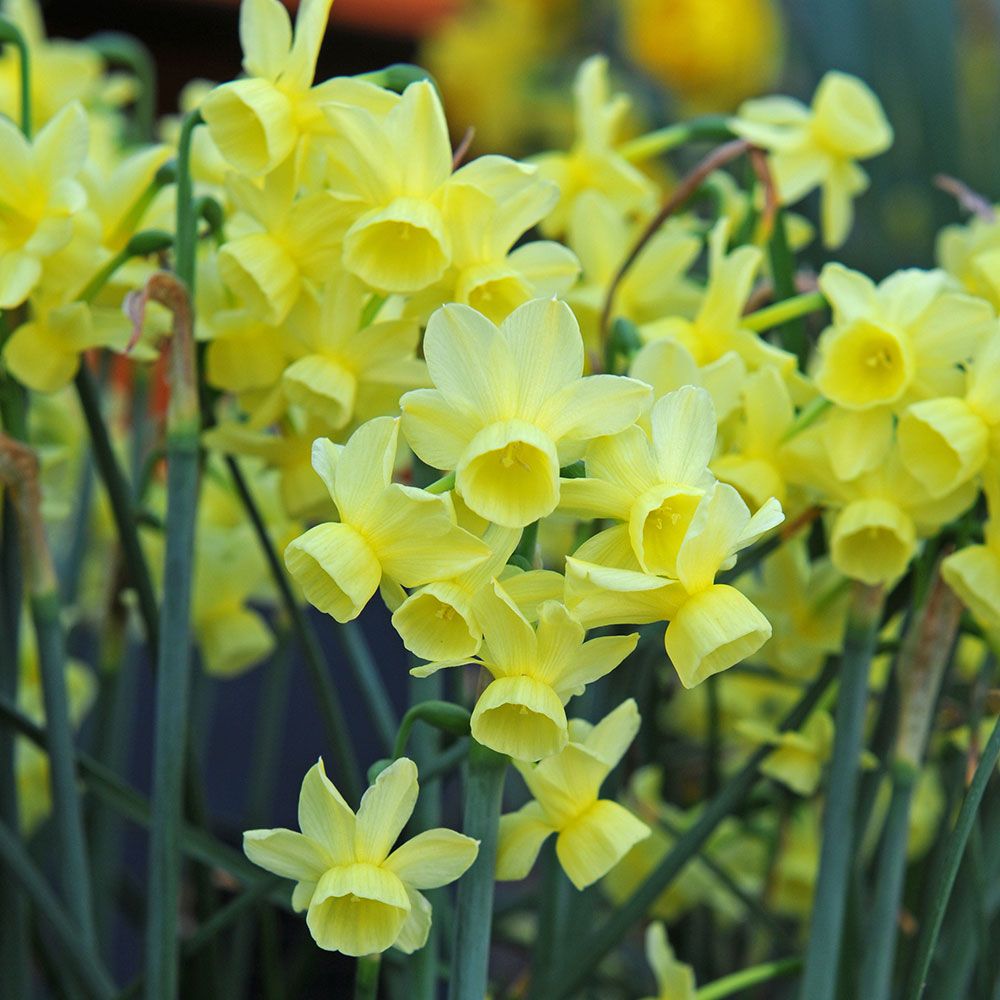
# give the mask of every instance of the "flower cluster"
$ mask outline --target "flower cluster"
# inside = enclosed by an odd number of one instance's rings
[[[614,89],[605,57],[586,59],[575,78],[575,133],[565,147],[520,159],[455,151],[435,83],[414,70],[315,80],[331,0],[302,0],[294,26],[280,0],[241,2],[242,77],[185,93],[184,119],[161,123],[161,142],[125,140],[130,88],[84,47],[57,51],[41,36],[32,6],[19,5],[36,53],[32,118],[21,122],[14,90],[0,95],[0,295],[3,374],[33,392],[28,435],[43,452],[46,516],[56,532],[91,471],[81,440],[67,436],[80,417],[67,387],[101,378],[115,450],[131,459],[152,585],[166,591],[163,470],[141,427],[163,432],[162,370],[170,323],[152,306],[137,331],[119,307],[125,291],[143,283],[179,242],[176,177],[193,183],[197,222],[192,302],[199,349],[202,463],[190,624],[206,673],[229,678],[265,661],[275,648],[273,566],[256,543],[280,550],[296,596],[343,625],[380,603],[421,679],[451,667],[472,741],[511,760],[528,793],[500,819],[495,878],[526,879],[550,834],[562,869],[578,890],[600,881],[612,901],[627,899],[698,817],[700,807],[654,764],[611,779],[644,725],[671,745],[711,742],[723,775],[762,752],[760,770],[789,795],[758,824],[727,821],[651,908],[668,922],[699,903],[735,916],[717,875],[790,916],[809,913],[816,857],[816,824],[836,727],[824,702],[789,729],[782,720],[843,641],[853,584],[919,593],[947,542],[940,573],[968,609],[976,653],[1000,634],[1000,222],[984,218],[941,234],[939,269],[904,269],[878,282],[838,262],[796,276],[767,245],[797,250],[813,241],[813,226],[790,211],[819,191],[822,244],[841,247],[868,179],[860,163],[888,149],[893,135],[876,96],[855,77],[829,72],[809,105],[778,96],[749,101],[721,125],[734,156],[749,154],[759,178],[748,192],[721,168],[684,191],[648,164],[663,135],[630,135],[630,99]],[[299,830],[249,830],[243,844],[249,860],[296,883],[291,901],[320,947],[354,956],[423,947],[432,921],[424,891],[458,880],[477,859],[478,840],[438,827],[393,848],[417,801],[417,767],[397,751],[354,811],[317,763],[303,779]],[[675,960],[660,924],[651,925],[647,944],[662,996],[694,996],[693,972]],[[78,557],[69,572],[78,618],[110,616],[104,560],[91,580]],[[943,805],[933,764],[915,791],[911,822],[918,853]],[[114,552],[106,494],[86,509],[91,557]],[[249,471],[261,524],[247,524],[228,472]],[[882,639],[899,646],[898,620],[891,619]],[[32,824],[48,806],[27,807]]]

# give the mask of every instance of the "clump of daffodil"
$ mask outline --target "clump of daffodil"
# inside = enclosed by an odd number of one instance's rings
[[[647,961],[653,971],[658,991],[655,997],[644,998],[644,1000],[696,1000],[696,984],[694,972],[691,966],[678,961],[672,948],[669,943],[663,922],[657,921],[648,925],[645,937],[645,952]]]
[[[616,802],[599,798],[600,786],[624,755],[639,729],[640,719],[635,702],[630,698],[594,726],[580,720],[571,721],[571,740],[557,753],[536,764],[516,764],[534,799],[518,811],[501,817],[496,874],[499,881],[524,879],[533,866],[544,840],[556,833],[556,854],[567,876],[581,890],[606,875],[635,843],[649,836],[649,827]]]
[[[431,926],[431,905],[419,890],[436,888],[456,880],[470,867],[478,854],[478,841],[443,827],[426,831],[392,849],[411,815],[418,795],[417,767],[407,758],[400,758],[383,771],[364,795],[356,814],[326,776],[322,758],[310,769],[303,780],[298,807],[299,832],[286,829],[252,830],[244,833],[244,851],[252,862],[276,874],[296,881],[291,904],[297,912],[305,911],[309,931],[320,948],[353,956],[382,952],[393,946],[408,954],[424,946]]]
[[[619,7],[626,51],[639,66],[680,96],[688,108],[695,111],[730,111],[742,100],[759,94],[773,83],[782,65],[783,29],[779,6],[770,0],[626,0]]]
[[[240,173],[252,178],[269,172],[295,152],[302,138],[331,132],[325,109],[342,100],[357,103],[383,113],[395,103],[395,96],[365,81],[339,77],[313,87],[317,59],[326,27],[332,0],[302,0],[293,32],[287,9],[279,0],[243,0],[240,9],[240,39],[243,51],[243,67],[247,76],[214,89],[202,102],[201,111],[212,139],[225,159]]]
[[[78,178],[88,151],[88,125],[86,115],[79,103],[72,103],[56,114],[30,142],[10,119],[0,118],[0,308],[13,308],[23,303],[42,279],[45,261],[67,245],[72,237],[74,217],[86,206],[86,193]]]
[[[457,525],[448,499],[390,481],[397,449],[398,421],[383,416],[363,424],[342,447],[322,438],[313,444],[312,466],[325,483],[339,515],[339,521],[317,525],[290,543],[285,551],[285,564],[311,604],[342,622],[355,619],[378,588],[383,575],[401,585],[411,587],[454,576],[488,557],[489,547]]]
[[[944,273],[913,270],[899,271],[876,286],[870,279],[839,264],[827,264],[820,276],[820,287],[833,309],[833,322],[820,336],[814,374],[817,389],[837,406],[823,421],[825,445],[839,477],[850,479],[882,462],[892,441],[895,414],[914,401],[961,394],[965,382],[959,365],[968,362],[995,328],[992,309],[985,301],[949,290]]]
[[[649,386],[631,379],[609,375],[582,376],[585,352],[577,323],[567,304],[553,300],[533,300],[516,309],[498,328],[469,306],[447,305],[432,315],[424,339],[424,354],[435,389],[407,392],[400,401],[404,434],[416,454],[433,468],[456,470],[456,488],[470,509],[484,518],[504,526],[522,527],[553,512],[560,500],[559,468],[577,457],[585,440],[623,429],[634,422],[650,398]]]
[[[478,658],[459,658],[457,662],[434,662],[412,669],[411,674],[424,677],[444,667],[461,665],[468,662],[480,663],[494,678],[478,698],[471,719],[471,733],[478,742],[519,761],[536,761],[560,752],[571,738],[564,706],[569,699],[583,692],[586,685],[611,672],[635,649],[639,634],[601,637],[585,641],[585,630],[558,601],[546,601],[539,606],[537,631],[498,582],[494,581],[491,593],[483,593],[472,606],[485,642]]]
[[[560,199],[540,227],[545,235],[556,236],[566,231],[576,199],[586,191],[596,191],[605,194],[625,217],[638,218],[648,214],[656,204],[655,186],[647,177],[624,157],[617,147],[624,137],[624,127],[632,102],[623,94],[611,94],[608,76],[608,59],[602,55],[594,55],[580,65],[574,85],[575,117],[575,139],[570,151],[542,153],[534,158],[544,176],[556,182],[560,192]]]
[[[793,204],[818,186],[822,193],[821,209],[823,238],[826,246],[836,248],[844,242],[850,230],[853,218],[853,199],[867,189],[868,177],[857,161],[871,158],[886,151],[892,143],[893,133],[876,95],[858,78],[831,70],[820,81],[810,107],[788,97],[767,97],[745,102],[730,125],[736,133],[770,152],[770,165],[782,204]]]

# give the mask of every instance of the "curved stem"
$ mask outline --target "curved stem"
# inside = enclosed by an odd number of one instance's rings
[[[661,208],[642,231],[611,281],[607,291],[599,325],[602,342],[606,339],[616,292],[621,283],[636,260],[667,219],[680,210],[694,194],[702,183],[711,173],[748,152],[752,147],[746,140],[737,139],[720,146],[699,163],[679,184]]]
[[[30,49],[23,34],[18,26],[7,17],[0,17],[0,40],[13,44],[18,50],[20,58],[20,73],[19,77],[20,89],[21,130],[26,138],[30,139],[32,135],[31,65]]]
[[[824,295],[817,291],[792,296],[743,316],[740,321],[740,325],[756,332],[763,331],[827,307],[827,301]]]
[[[803,963],[800,957],[793,957],[764,963],[722,978],[697,990],[695,996],[696,1000],[722,1000],[739,992],[760,984],[798,971]]]

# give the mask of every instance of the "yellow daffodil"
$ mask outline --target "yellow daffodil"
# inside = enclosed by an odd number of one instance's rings
[[[321,438],[313,444],[312,465],[326,485],[341,520],[317,525],[289,544],[285,551],[285,563],[311,604],[342,622],[356,618],[376,590],[384,575],[408,588],[455,576],[489,557],[489,547],[457,525],[447,499],[390,481],[397,448],[398,421],[385,417],[370,421],[358,429],[343,447]]]
[[[93,45],[82,42],[47,37],[40,7],[36,0],[4,0],[2,13],[20,29],[30,51],[30,91],[32,111],[32,126],[36,129],[44,125],[68,105],[79,101],[91,114],[108,114],[133,100],[137,89],[135,81],[121,74],[107,74],[104,60]],[[20,58],[14,46],[7,45],[0,56],[0,113],[20,122],[21,72]]]
[[[788,677],[810,679],[817,674],[825,658],[840,649],[849,598],[849,589],[844,578],[825,557],[810,561],[806,539],[798,537],[786,541],[764,561],[759,574],[747,577],[741,584],[742,589],[771,622],[773,631],[771,638],[754,657]]]
[[[746,364],[735,351],[729,351],[716,360],[699,367],[688,349],[678,341],[665,338],[650,341],[643,345],[631,361],[629,375],[652,386],[654,398],[658,399],[670,392],[688,386],[705,388],[712,400],[717,418],[720,424],[740,405],[742,388],[746,375]],[[645,425],[645,417],[639,421]]]
[[[577,889],[582,889],[606,875],[635,843],[649,836],[649,828],[618,803],[598,797],[602,783],[624,755],[639,729],[640,718],[634,700],[628,699],[595,726],[573,719],[571,741],[558,753],[535,764],[516,764],[534,799],[518,811],[501,817],[497,863],[497,879],[502,881],[524,879],[533,866],[544,840],[556,833],[556,853],[562,867]]]
[[[478,855],[478,841],[443,827],[426,831],[392,849],[412,813],[418,794],[417,768],[411,760],[401,757],[383,771],[364,795],[356,815],[326,776],[322,758],[305,774],[299,798],[298,820],[301,833],[286,829],[254,830],[244,832],[243,847],[248,859],[269,871],[296,881],[292,902],[295,910],[306,911],[307,925],[315,941],[322,949],[357,956],[384,951],[393,946],[409,954],[425,945],[431,924],[431,905],[420,891],[446,885],[463,875]]]
[[[602,55],[594,55],[580,65],[574,85],[575,115],[575,141],[569,152],[545,153],[533,158],[544,176],[556,182],[560,191],[560,199],[540,228],[546,236],[560,235],[566,231],[576,199],[586,191],[598,191],[607,196],[623,216],[635,218],[647,215],[656,205],[655,187],[647,177],[621,155],[616,146],[623,138],[623,126],[630,110],[630,100],[623,94],[611,95],[608,74],[608,59]]]
[[[559,197],[556,185],[539,177],[537,168],[501,157],[490,156],[477,159],[456,173],[443,194],[443,207],[451,244],[451,265],[442,280],[415,297],[412,308],[425,315],[446,302],[466,303],[497,324],[528,299],[567,292],[579,275],[580,265],[571,249],[552,241],[531,241],[512,249],[523,234],[537,224]]]
[[[868,187],[868,177],[856,161],[870,158],[886,151],[892,143],[893,133],[876,96],[861,80],[840,72],[830,71],[820,80],[810,108],[789,97],[767,97],[746,102],[731,123],[733,131],[769,151],[771,168],[783,204],[793,204],[818,186],[822,192],[822,227],[824,242],[831,249],[840,246],[848,236],[853,220],[853,199]]]
[[[492,579],[499,576],[520,538],[520,530],[490,525],[481,537],[491,550],[490,558],[452,579],[429,583],[405,597],[393,610],[392,623],[407,649],[419,657],[430,661],[457,660],[477,654],[482,641],[482,629],[476,614],[477,599],[481,597],[484,588],[492,588]]]
[[[912,404],[901,416],[897,429],[901,457],[908,470],[916,477],[932,496],[940,496],[952,491],[979,473],[990,457],[1000,457],[1000,336],[995,331],[967,368],[967,384],[964,396],[935,397]]]
[[[786,377],[795,371],[796,363],[794,355],[772,345],[741,324],[745,306],[762,260],[761,249],[751,246],[740,246],[727,253],[729,234],[729,221],[723,218],[713,228],[709,238],[708,282],[702,299],[692,320],[673,315],[648,323],[643,329],[644,336],[651,340],[663,337],[678,341],[687,349],[700,367],[719,360],[731,350],[739,355],[751,371],[765,365],[775,365]]]
[[[498,328],[476,311],[460,304],[443,307],[430,320],[424,340],[424,353],[435,389],[410,391],[400,399],[405,437],[418,456],[436,469],[456,469],[456,486],[469,508],[489,520],[505,526],[522,527],[553,512],[559,501],[559,467],[578,456],[583,441],[622,429],[633,423],[649,399],[649,387],[635,380],[609,375],[583,376],[583,343],[570,307],[556,300],[533,300],[516,309]]]
[[[696,983],[693,968],[678,961],[668,941],[665,927],[662,922],[657,921],[648,926],[645,938],[645,951],[647,961],[653,971],[657,987],[656,997],[649,997],[644,1000],[695,1000],[696,992]]]
[[[837,264],[828,264],[820,274],[820,287],[833,309],[833,324],[820,336],[815,372],[816,387],[838,407],[824,420],[824,442],[838,476],[849,480],[882,462],[892,439],[893,414],[910,403],[939,396],[961,395],[964,380],[959,365],[970,360],[994,328],[992,308],[982,300],[948,290],[943,273],[912,270],[897,272],[876,286],[868,277]]]
[[[715,574],[735,563],[735,554],[781,522],[783,518],[779,505],[772,499],[752,515],[735,489],[719,482],[700,498],[675,554],[676,580],[643,572],[629,542],[629,528],[623,525],[606,530],[582,545],[573,556],[567,558],[567,604],[576,616],[588,626],[621,622],[638,624],[669,620],[665,635],[665,649],[684,687],[692,687],[756,652],[771,635],[771,627],[766,618],[741,592],[727,584],[715,584]]]
[[[240,38],[246,77],[217,87],[204,100],[200,108],[213,141],[226,160],[243,176],[254,177],[270,172],[293,153],[304,136],[329,133],[330,127],[325,110],[340,101],[349,101],[383,113],[396,102],[395,95],[362,80],[338,77],[313,87],[317,59],[326,27],[332,0],[302,0],[293,31],[286,7],[278,0],[242,0],[240,11]]]
[[[322,190],[297,197],[297,172],[294,157],[289,157],[268,174],[260,186],[236,175],[230,178],[230,192],[240,212],[229,226],[228,239],[219,252],[218,265],[223,280],[258,317],[278,325],[284,320],[310,285],[320,286],[333,274],[339,260],[340,238],[343,232],[341,207],[329,192]]]
[[[798,805],[780,831],[779,851],[773,865],[773,875],[768,884],[768,902],[780,913],[802,919],[808,917],[811,912],[820,852],[820,809],[814,800]]]
[[[656,402],[651,413],[652,435],[635,426],[613,436],[598,438],[586,450],[587,477],[563,480],[560,492],[562,509],[581,516],[611,518],[627,523],[632,552],[644,572],[676,578],[678,553],[702,497],[714,481],[708,467],[715,446],[716,422],[711,399],[705,390],[687,386],[666,395]]]
[[[357,279],[345,273],[331,281],[322,296],[318,321],[303,330],[302,354],[283,373],[284,391],[290,402],[298,405],[335,429],[345,426],[353,417],[360,385],[364,382],[374,382],[406,388],[426,382],[423,364],[416,357],[419,329],[415,322],[401,319],[376,321],[361,329],[362,318],[369,294]]]
[[[29,142],[11,120],[0,118],[0,308],[13,308],[26,300],[41,279],[45,260],[69,243],[73,230],[73,218],[86,205],[86,192],[77,179],[87,154],[88,140],[87,118],[81,106],[75,103],[64,108]]]
[[[451,263],[452,245],[443,210],[444,189],[452,173],[452,151],[445,118],[437,93],[429,82],[419,81],[408,86],[398,103],[380,119],[360,105],[339,105],[331,113],[338,134],[332,141],[330,191],[341,204],[349,225],[344,235],[343,264],[349,271],[380,292],[414,293],[440,280]]]
[[[470,662],[481,664],[494,678],[478,698],[471,721],[472,736],[483,745],[521,761],[536,761],[561,751],[570,737],[564,705],[569,699],[582,693],[586,685],[609,673],[633,651],[639,638],[637,633],[625,636],[606,636],[585,641],[585,630],[560,603],[551,600],[539,606],[537,632],[498,581],[493,581],[493,594],[483,594],[475,604],[475,612],[486,645],[478,659],[461,658],[456,662],[434,662],[412,669],[414,676],[427,676],[441,668]]]
[[[760,765],[761,772],[787,786],[799,795],[811,796],[819,784],[823,766],[830,756],[833,742],[833,720],[827,712],[817,711],[811,715],[800,731],[780,732],[772,727],[752,719],[745,719],[736,728],[737,733],[755,745],[774,746],[774,750]]]

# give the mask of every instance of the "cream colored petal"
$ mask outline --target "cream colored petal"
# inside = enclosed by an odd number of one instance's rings
[[[384,572],[405,587],[415,587],[436,580],[446,580],[466,571],[488,558],[490,551],[484,542],[456,525],[444,498],[399,484],[394,484],[385,489],[366,516],[367,536],[378,555]]]
[[[614,375],[591,375],[570,383],[549,397],[539,411],[537,421],[555,439],[585,440],[601,436],[618,433],[633,424],[651,400],[652,390],[646,384],[630,378]]]
[[[474,862],[478,854],[479,844],[476,840],[449,829],[437,828],[418,834],[391,853],[385,861],[384,866],[395,873],[406,885],[416,889],[431,889],[446,885],[461,877]]]
[[[638,733],[641,721],[637,706],[634,699],[629,698],[605,716],[597,725],[590,729],[584,740],[586,748],[603,760],[608,768],[614,768],[622,759]]]
[[[240,7],[239,33],[243,54],[243,67],[248,76],[258,76],[274,81],[283,69],[291,48],[292,36],[291,24],[287,9],[279,0],[243,0]]]
[[[619,520],[627,520],[633,497],[618,484],[595,478],[585,478],[567,479],[560,479],[559,512],[583,518],[611,518]]]
[[[562,388],[580,377],[583,371],[583,343],[575,316],[565,302],[553,298],[532,300],[517,308],[500,326],[500,332],[508,344],[518,384],[518,415],[532,421],[548,400]]]
[[[714,451],[717,430],[715,410],[711,398],[705,389],[687,386],[668,394],[656,402],[652,411],[652,437],[661,482],[701,486],[709,462]]]
[[[694,516],[687,535],[678,552],[677,561],[678,577],[689,592],[694,593],[711,586],[720,567],[736,550],[740,538],[750,520],[750,513],[737,491],[727,484],[720,483],[704,496]]]
[[[292,86],[303,90],[309,87],[313,81],[317,59],[326,29],[332,0],[303,0],[299,7],[296,19],[293,44],[285,69],[285,78]]]
[[[431,194],[448,179],[451,173],[452,157],[451,145],[444,113],[438,93],[428,80],[413,83],[407,87],[400,102],[386,116],[385,125],[396,147],[402,187],[406,193],[425,195]]]
[[[370,520],[374,506],[390,483],[397,450],[399,421],[389,417],[379,417],[364,424],[354,432],[344,448],[338,463],[333,495],[343,522],[365,524]]]
[[[329,855],[318,843],[306,836],[287,829],[247,830],[243,835],[243,848],[246,855],[253,863],[277,875],[299,881],[315,881],[334,863]]]
[[[575,886],[581,890],[606,875],[635,844],[649,836],[649,827],[617,803],[607,800],[598,800],[589,810],[560,832],[555,846],[560,863]]]
[[[432,922],[432,907],[428,900],[419,892],[407,886],[407,894],[410,904],[410,911],[395,941],[393,946],[406,954],[410,954],[424,947],[428,938]]]
[[[298,823],[304,835],[322,846],[335,864],[345,864],[354,862],[355,816],[343,797],[326,775],[324,763],[321,757],[306,774],[301,787],[298,804]]]
[[[534,669],[537,657],[537,646],[535,632],[499,582],[494,582],[491,589],[481,594],[476,600],[476,614],[489,649],[491,662],[495,670],[495,675],[523,673]]]
[[[587,475],[614,484],[635,498],[657,483],[659,479],[652,447],[644,431],[638,427],[630,427],[616,435],[598,438],[589,444],[586,454]]]
[[[35,138],[33,145],[35,165],[42,183],[48,188],[61,178],[74,177],[80,170],[86,158],[89,140],[89,129],[86,113],[81,105],[75,101],[58,112],[42,129]]]
[[[463,452],[480,427],[478,415],[464,403],[457,407],[447,401],[441,392],[435,389],[416,389],[404,394],[400,400],[403,433],[409,445],[418,456],[431,467],[441,470],[455,469]]]
[[[441,308],[431,316],[424,338],[424,353],[432,380],[447,401],[460,408],[479,414],[483,423],[509,419],[515,415],[517,403],[517,376],[506,340],[492,323],[470,307],[452,303]]]
[[[398,759],[379,774],[374,784],[365,792],[357,813],[356,834],[356,853],[358,861],[381,865],[387,857],[411,815],[418,795],[417,769],[412,760],[404,757]]]
[[[878,309],[876,288],[870,278],[860,272],[852,270],[837,262],[825,264],[820,274],[818,281],[820,289],[830,303],[837,321],[841,323],[845,323],[861,318],[870,318],[875,315]]]
[[[525,879],[534,865],[544,840],[555,831],[546,821],[544,813],[537,802],[530,802],[515,813],[504,814],[500,819],[496,874],[498,882]]]

